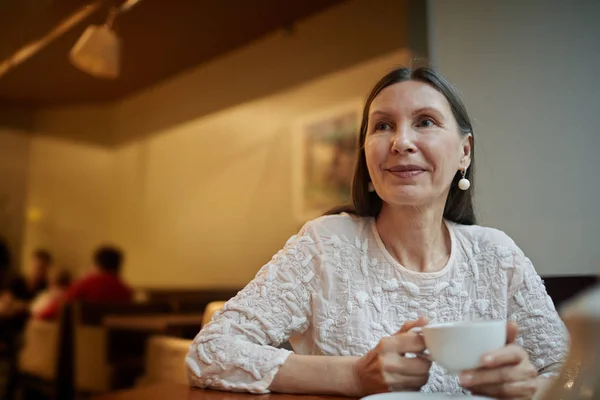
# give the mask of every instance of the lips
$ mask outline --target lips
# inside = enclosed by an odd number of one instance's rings
[[[398,177],[403,178],[407,178],[419,175],[427,170],[422,167],[415,165],[397,165],[386,169],[389,172]]]

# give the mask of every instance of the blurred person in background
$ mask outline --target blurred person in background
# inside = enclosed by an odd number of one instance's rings
[[[6,288],[0,297],[0,315],[9,316],[16,316],[28,313],[29,303],[41,292],[47,289],[47,284],[48,274],[53,262],[53,256],[49,251],[42,249],[38,249],[33,252],[30,266],[24,275],[18,275],[8,280]]]
[[[61,268],[59,269],[51,269],[49,276],[49,284],[47,289],[39,293],[33,300],[30,305],[29,311],[32,316],[36,317],[53,303],[56,301],[61,299],[65,294],[72,281],[72,274],[66,269]]]
[[[47,277],[53,261],[51,253],[46,250],[39,249],[33,252],[31,263],[25,274],[16,276],[11,279],[6,277],[6,272],[10,266],[10,258],[6,244],[0,244],[0,273],[4,273],[2,285],[3,291],[0,295],[0,352],[5,358],[7,365],[4,377],[7,384],[4,389],[3,398],[10,399],[14,394],[17,371],[17,355],[21,345],[21,334],[26,323],[29,318],[29,305],[33,298],[47,288]]]
[[[7,244],[5,240],[0,236],[0,288],[4,288],[5,282],[11,262],[10,252]]]
[[[93,256],[93,271],[75,282],[66,292],[62,297],[54,300],[44,309],[39,311],[37,317],[43,319],[54,319],[58,317],[62,304],[66,302],[72,302],[79,301],[95,303],[128,303],[132,301],[133,297],[133,292],[129,286],[121,279],[120,272],[124,257],[121,250],[112,246],[102,246],[96,250]]]

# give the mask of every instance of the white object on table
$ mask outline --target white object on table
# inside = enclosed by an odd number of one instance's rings
[[[459,395],[451,395],[440,393],[432,393],[410,392],[392,392],[386,393],[372,395],[364,397],[360,400],[432,400],[455,399],[484,400],[494,400],[490,398],[481,396]]]
[[[506,320],[491,320],[489,321],[471,321],[435,324],[422,327],[422,331],[431,359],[452,373],[459,373],[464,370],[478,368],[481,364],[481,357],[487,352],[501,348],[506,344]]]

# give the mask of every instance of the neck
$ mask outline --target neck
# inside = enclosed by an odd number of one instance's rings
[[[97,274],[108,275],[115,275],[117,274],[111,271],[103,270],[98,268],[97,270],[96,268],[96,272]]]
[[[376,222],[377,229],[382,240],[387,249],[396,259],[405,268],[419,272],[436,272],[444,268],[449,258],[451,246],[449,233],[443,221],[443,208],[437,207],[395,207],[384,203]]]

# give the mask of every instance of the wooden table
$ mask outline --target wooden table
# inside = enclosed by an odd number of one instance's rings
[[[202,320],[202,314],[157,314],[153,315],[110,315],[104,318],[103,325],[110,329],[137,331],[155,332],[162,333],[166,332],[171,328],[194,327],[199,331]]]
[[[197,389],[192,389],[187,386],[170,383],[160,383],[144,387],[108,394],[93,398],[96,400],[343,400],[349,399],[341,397],[317,396],[304,396],[280,394],[257,395]]]

